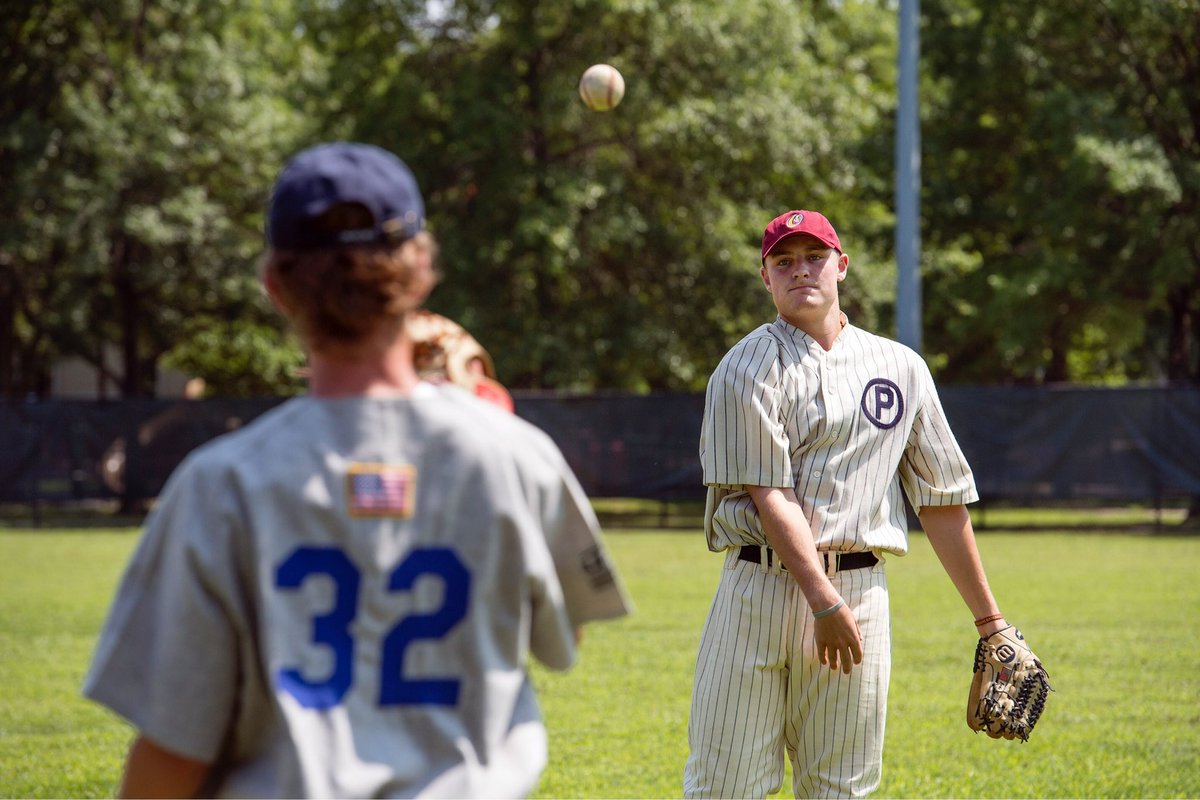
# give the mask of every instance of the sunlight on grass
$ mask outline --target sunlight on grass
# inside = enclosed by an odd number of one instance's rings
[[[911,555],[888,561],[894,628],[894,662],[881,797],[1200,797],[1199,679],[1194,668],[1200,652],[1191,621],[1200,603],[1200,537],[1117,534],[988,532],[978,540],[1002,609],[1021,627],[1048,668],[1056,690],[1030,743],[998,742],[969,732],[963,717],[975,636],[971,620],[922,535],[913,535]],[[699,532],[620,530],[607,538],[638,609],[634,617],[588,626],[579,665],[563,674],[532,670],[552,740],[549,766],[534,797],[678,797],[687,753],[686,728],[696,647],[721,566],[721,557],[707,551]],[[0,724],[0,797],[111,797],[130,733],[122,722],[81,698],[79,690],[101,622],[135,538],[131,530],[0,531]],[[790,797],[790,783],[778,795]]]

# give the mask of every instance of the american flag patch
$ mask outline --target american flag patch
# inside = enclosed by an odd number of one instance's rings
[[[415,505],[415,489],[416,471],[414,467],[407,465],[400,466],[356,463],[350,466],[347,477],[349,514],[353,517],[412,517]]]

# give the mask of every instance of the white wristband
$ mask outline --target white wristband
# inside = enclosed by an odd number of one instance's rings
[[[824,610],[813,613],[814,619],[819,619],[830,615],[834,613],[843,606],[845,602],[844,599],[839,599],[839,601],[831,607]]]

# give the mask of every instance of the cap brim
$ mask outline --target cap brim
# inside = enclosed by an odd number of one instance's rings
[[[796,230],[785,233],[775,240],[766,251],[762,253],[761,260],[765,264],[765,258],[782,242],[787,239],[802,235],[811,237],[826,246],[836,250],[840,253],[842,252],[839,246],[809,231],[800,230]]]

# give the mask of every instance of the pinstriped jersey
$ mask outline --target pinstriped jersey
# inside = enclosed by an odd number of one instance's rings
[[[948,424],[927,365],[914,350],[846,323],[830,351],[799,329],[779,317],[747,335],[726,354],[711,377],[707,389],[700,448],[704,482],[709,487],[705,526],[709,549],[716,551],[746,544],[767,544],[756,509],[745,485],[793,488],[811,525],[818,549],[834,551],[882,550],[898,554],[907,553],[907,524],[904,495],[915,508],[971,503],[978,499],[973,476]]]

